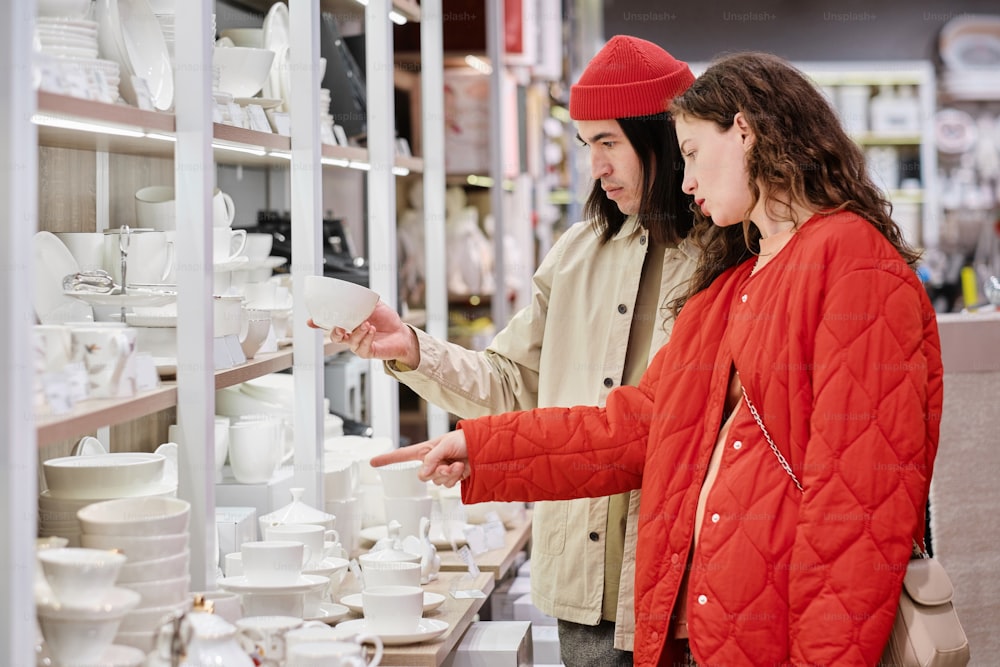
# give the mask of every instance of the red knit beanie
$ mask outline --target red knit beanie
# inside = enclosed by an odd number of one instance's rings
[[[576,84],[570,88],[570,115],[573,120],[604,120],[651,115],[664,112],[673,98],[686,90],[695,79],[686,62],[678,61],[662,48],[646,40],[628,36],[619,35],[613,37],[592,59]]]

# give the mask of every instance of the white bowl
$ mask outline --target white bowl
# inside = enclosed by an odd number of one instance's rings
[[[54,17],[72,19],[82,19],[86,17],[90,9],[91,4],[91,0],[36,0],[36,14],[40,17]]]
[[[68,607],[55,603],[38,603],[36,610],[38,619],[47,648],[59,664],[93,664],[112,642],[123,618],[139,604],[140,594],[124,589],[114,588],[98,603],[83,607]]]
[[[172,555],[157,559],[131,562],[126,562],[121,568],[118,575],[117,584],[122,585],[177,578],[184,576],[189,570],[190,556],[189,551],[185,550]]]
[[[252,97],[260,91],[270,72],[275,53],[269,49],[236,46],[234,47],[218,47],[214,48],[213,65],[219,68],[220,74],[218,89],[235,97]]]
[[[123,554],[97,549],[64,547],[57,549],[46,549],[37,553],[46,581],[60,604],[70,606],[85,606],[94,601],[102,599],[114,585],[120,569],[127,559]]]
[[[137,452],[121,452],[98,455],[61,457],[47,460],[42,463],[47,487],[51,495],[63,498],[86,499],[100,499],[133,495],[158,483],[162,476],[165,458],[160,454]]]
[[[111,535],[103,535],[81,534],[80,542],[84,547],[103,549],[119,549],[133,562],[161,559],[181,553],[187,554],[189,537],[187,532],[174,534],[150,536]]]
[[[315,324],[324,329],[332,329],[335,325],[351,331],[363,322],[370,316],[379,300],[378,294],[363,286],[347,281],[325,276],[310,275],[305,277],[304,288],[304,299],[307,310]]]
[[[130,589],[140,594],[142,599],[138,609],[145,609],[176,605],[187,599],[190,586],[190,575],[185,575],[180,577],[160,580],[152,580],[143,582],[119,583],[121,587]]]
[[[228,37],[238,47],[264,48],[263,28],[234,28],[224,30],[219,33],[221,37]]]
[[[122,498],[91,504],[81,509],[77,514],[83,533],[91,535],[113,535],[150,536],[182,533],[187,531],[191,504],[179,498],[145,497],[143,498]]]

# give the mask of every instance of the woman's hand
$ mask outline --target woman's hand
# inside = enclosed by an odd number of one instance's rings
[[[401,319],[395,310],[380,301],[368,319],[349,333],[341,327],[334,327],[330,333],[330,340],[337,343],[347,344],[355,355],[365,359],[397,360],[412,369],[418,367],[420,359],[418,342],[414,333]],[[316,327],[311,318],[308,325]]]
[[[469,476],[470,471],[464,431],[456,430],[434,439],[418,444],[400,448],[389,453],[373,457],[370,462],[374,468],[400,462],[417,460],[422,461],[423,465],[418,472],[418,477],[423,481],[431,481],[436,484],[451,487]]]

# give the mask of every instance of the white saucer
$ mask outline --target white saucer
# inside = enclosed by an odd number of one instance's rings
[[[283,103],[283,99],[263,98],[252,97],[248,98],[242,97],[236,97],[233,101],[243,107],[253,104],[260,106],[265,110],[277,107]]]
[[[423,612],[426,613],[435,610],[443,604],[446,598],[442,594],[424,591]],[[345,596],[340,600],[341,604],[356,613],[363,613],[362,595],[359,593]]]
[[[336,623],[346,617],[351,612],[346,606],[334,603],[320,603],[320,612],[317,616],[302,619],[305,621],[318,621],[330,624]]]
[[[249,258],[246,256],[239,256],[231,260],[213,263],[213,272],[223,272],[232,271],[246,267],[244,266],[249,262]]]
[[[416,632],[411,634],[378,634],[385,646],[412,644],[423,642],[436,638],[448,630],[449,626],[447,622],[435,619],[421,618]],[[350,635],[365,634],[373,634],[367,628],[367,619],[355,619],[337,624],[336,629],[339,635],[345,637]]]
[[[314,575],[300,575],[299,579],[291,584],[271,584],[251,583],[245,576],[225,577],[218,580],[218,585],[222,588],[240,593],[265,594],[305,592],[317,586],[324,585],[328,582],[329,577]]]
[[[159,291],[129,288],[128,294],[110,294],[64,291],[65,296],[74,298],[92,305],[126,307],[149,307],[162,306],[175,302],[177,297],[176,292],[163,292]]]
[[[373,545],[380,540],[388,537],[388,530],[386,525],[379,525],[361,529],[359,534],[364,546],[369,546]],[[431,540],[433,545],[439,550],[451,550],[451,542],[435,538]],[[464,534],[460,535],[456,535],[456,546],[460,547],[466,544]]]

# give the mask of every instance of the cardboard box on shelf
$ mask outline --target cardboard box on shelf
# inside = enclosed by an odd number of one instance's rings
[[[280,468],[267,483],[255,484],[242,484],[235,481],[228,466],[223,471],[223,480],[215,485],[216,504],[220,506],[241,507],[251,507],[255,509],[258,517],[262,516],[285,506],[292,502],[291,489],[294,483],[293,469],[289,466]],[[255,529],[255,539],[263,539],[259,534],[259,529]]]
[[[219,537],[219,549],[222,558],[229,553],[238,552],[243,542],[256,541],[258,532],[257,521],[257,510],[253,507],[216,506],[216,521]]]
[[[534,665],[532,635],[529,623],[513,621],[479,621],[471,624],[456,647],[442,663],[442,667],[530,667]]]
[[[492,621],[515,621],[513,604],[516,599],[530,592],[530,579],[525,577],[517,577],[504,580],[498,583],[489,597],[491,617]]]
[[[558,628],[554,625],[538,625],[532,624],[531,630],[532,634],[533,652],[537,667],[537,663],[551,664],[557,664],[561,663],[560,647],[558,633]]]
[[[513,602],[513,611],[514,619],[518,621],[528,621],[535,625],[556,625],[557,621],[554,617],[545,614],[533,605],[530,593],[516,598]]]

